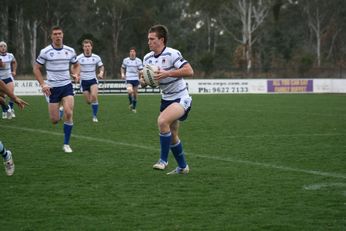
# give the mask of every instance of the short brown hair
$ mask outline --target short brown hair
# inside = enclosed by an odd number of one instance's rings
[[[63,31],[62,27],[58,26],[53,26],[51,29],[51,34],[52,34],[54,30],[59,30]]]
[[[88,39],[84,39],[82,43],[82,45],[87,44],[87,43],[91,44],[92,47],[93,45],[93,44],[92,40]]]
[[[166,45],[168,40],[168,30],[166,26],[160,24],[156,24],[158,25],[155,25],[150,28],[148,33],[156,33],[157,36],[160,40],[160,38],[164,38],[164,45]]]

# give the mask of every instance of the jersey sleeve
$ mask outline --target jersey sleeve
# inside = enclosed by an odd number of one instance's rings
[[[138,58],[138,63],[137,67],[138,65],[138,70],[143,70],[144,67],[143,64],[142,60]]]
[[[16,58],[15,58],[14,54],[10,53],[9,52],[11,62],[16,62]]]
[[[123,60],[121,67],[124,69],[126,69],[126,63],[125,65],[126,58],[124,59]]]
[[[172,54],[173,66],[178,69],[182,67],[184,64],[188,63],[183,57],[179,51],[177,50],[175,50]]]
[[[104,65],[100,57],[98,55],[97,58],[98,56],[97,63],[97,67],[100,67]]]
[[[75,64],[78,62],[77,56],[75,51],[73,49],[72,52],[72,56],[70,62],[70,63]]]
[[[36,60],[37,63],[43,65],[45,64],[46,60],[45,52],[42,50],[41,50],[39,55]]]

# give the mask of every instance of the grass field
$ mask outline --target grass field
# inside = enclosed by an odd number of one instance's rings
[[[16,169],[15,176],[7,177],[4,171],[0,172],[0,191],[2,199],[0,210],[0,230],[190,230],[346,230],[346,94],[295,94],[291,95],[193,95],[193,107],[188,120],[182,124],[180,135],[184,146],[191,171],[189,175],[166,176],[165,172],[152,170],[152,166],[159,157],[158,131],[156,125],[160,95],[140,96],[137,115],[127,110],[127,96],[100,96],[99,123],[92,123],[90,108],[84,102],[81,96],[76,97],[73,134],[71,140],[72,154],[66,154],[61,151],[63,139],[62,124],[54,126],[49,123],[46,103],[43,97],[24,97],[31,105],[22,112],[17,111],[17,119],[0,121],[1,140],[14,154]],[[176,167],[174,159],[170,156],[169,170]]]

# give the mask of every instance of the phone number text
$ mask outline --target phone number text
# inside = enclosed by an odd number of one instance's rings
[[[245,93],[249,92],[249,91],[248,87],[209,87],[211,88],[203,87],[199,87],[198,90],[199,93]]]

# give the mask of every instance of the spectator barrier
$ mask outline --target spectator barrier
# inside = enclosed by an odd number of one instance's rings
[[[346,93],[346,79],[186,79],[190,94],[239,94],[262,93]],[[125,81],[121,80],[101,80],[99,83],[99,94],[125,94],[127,93]],[[15,93],[18,95],[42,95],[41,89],[37,81],[33,80],[17,80],[15,83]],[[139,93],[156,94],[160,93],[159,88],[153,88],[149,87],[143,88],[139,87]],[[74,84],[74,87],[76,94],[81,94],[79,87],[79,84]]]

